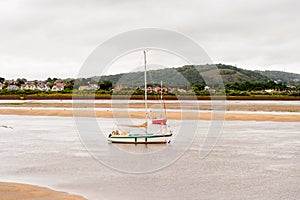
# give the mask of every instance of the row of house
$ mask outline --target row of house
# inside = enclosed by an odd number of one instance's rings
[[[38,81],[37,83],[33,81],[28,81],[21,85],[20,87],[16,85],[17,83],[16,81],[12,80],[6,80],[5,82],[8,84],[7,89],[8,90],[30,90],[49,91],[60,91],[64,89],[65,84],[63,81],[59,80],[55,81],[54,85],[51,87],[50,88],[49,83],[45,83],[41,81]],[[0,83],[0,90],[2,90],[4,86],[4,83]]]
[[[50,86],[48,84],[42,83],[35,84],[34,82],[28,82],[26,83],[21,85],[20,89],[23,90],[34,90],[47,91],[51,90]]]
[[[49,91],[62,91],[64,88],[65,84],[61,81],[56,81],[54,86],[52,86],[52,88],[46,83],[39,82],[36,84],[33,82],[27,82],[19,87],[16,85],[8,85],[7,90],[30,90]],[[164,86],[162,88],[159,86],[156,87],[148,86],[147,91],[150,92],[160,92],[162,89],[162,92],[173,92],[176,90],[182,93],[186,92],[188,91],[182,88],[168,88]],[[100,87],[96,84],[91,84],[87,85],[81,86],[80,85],[79,90],[98,90],[99,88]],[[116,85],[118,86],[113,87],[113,90],[117,90],[118,91],[123,89],[125,88],[120,85]],[[4,85],[3,83],[0,83],[0,90],[3,89]],[[204,88],[207,90],[212,90],[208,87]]]

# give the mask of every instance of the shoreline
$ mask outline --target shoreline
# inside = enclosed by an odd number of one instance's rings
[[[286,122],[300,122],[300,114],[282,114],[272,113],[268,114],[262,113],[264,114],[254,113],[225,113],[225,120],[222,115],[218,116],[213,119],[221,120],[238,121],[236,120],[243,121],[263,121]],[[0,109],[0,115],[10,115],[43,116],[50,116],[71,117],[75,116],[73,110],[40,110],[37,108],[33,109]],[[79,117],[86,117],[109,118],[136,118],[143,119],[145,116],[144,112],[132,111],[134,112],[119,111],[115,112],[107,110],[108,111],[93,111],[95,112],[81,110],[77,110],[75,115]],[[186,112],[182,114],[181,112],[168,112],[168,119],[173,120],[212,120],[212,112],[203,112],[199,113],[195,112]]]
[[[43,187],[27,184],[18,183],[6,182],[0,182],[0,195],[1,199],[11,200],[16,199],[25,199],[36,200],[41,199],[62,200],[86,200],[84,197],[77,195],[70,194],[65,192],[53,190],[45,187]]]

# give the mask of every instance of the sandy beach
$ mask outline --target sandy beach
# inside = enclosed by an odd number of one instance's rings
[[[298,114],[300,110],[300,106],[296,105],[258,105],[260,104],[248,106],[244,105],[232,105],[226,106],[225,120],[259,121],[289,122],[300,122],[300,115]],[[44,116],[57,116],[70,117],[74,116],[72,109],[72,104],[68,103],[63,103],[59,104],[53,103],[25,103],[23,104],[0,104],[0,114],[9,115],[21,115]],[[137,103],[133,104],[118,104],[114,105],[108,104],[95,104],[95,108],[102,108],[105,110],[95,110],[94,113],[82,111],[77,111],[75,116],[90,117],[95,116],[99,118],[128,117],[141,119],[145,117],[145,113],[141,111],[129,111],[132,109],[142,109],[144,105],[141,103]],[[173,112],[168,112],[168,119],[183,120],[212,120],[212,111],[211,113],[212,106],[208,104],[201,105],[199,106],[194,104],[182,105],[175,103],[169,104],[167,103],[166,107],[171,110],[177,110]],[[124,108],[130,110],[128,111],[115,111],[111,109],[113,106],[113,109]],[[179,109],[185,109],[184,118]],[[201,113],[192,112],[195,110],[201,110]],[[150,108],[154,106],[153,104],[149,104]],[[288,112],[282,115],[281,112]],[[240,111],[237,113],[230,111]],[[40,109],[42,108],[49,108],[47,109]],[[86,106],[91,106],[87,104]],[[263,112],[265,113],[258,113]]]
[[[48,200],[84,200],[85,198],[75,195],[71,195],[63,192],[59,192],[49,189],[41,187],[23,184],[0,182],[0,199],[3,200],[41,200],[39,199]]]
[[[286,122],[300,122],[300,115],[292,113],[283,115],[279,113],[254,113],[256,112],[248,113],[232,113],[228,112],[230,113],[225,113],[225,120],[231,120],[254,121],[263,121]],[[37,107],[30,109],[0,109],[0,114],[7,115],[19,115],[42,116],[55,116],[72,117],[74,114],[72,110],[57,110],[53,109],[49,110],[40,109]],[[91,117],[95,116],[101,118],[112,118],[117,116],[119,117],[121,116],[128,117],[128,115],[132,118],[139,118],[141,119],[145,117],[144,112],[130,111],[132,112],[120,111],[116,112],[108,110],[104,111],[96,111],[94,116],[94,113],[82,111],[81,113],[77,112],[80,116],[85,117]],[[205,112],[205,111],[199,114],[194,112],[186,113],[183,118],[181,112],[168,112],[168,119],[183,120],[211,120],[212,116],[212,112]]]

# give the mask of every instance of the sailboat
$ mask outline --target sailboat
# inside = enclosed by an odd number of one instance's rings
[[[161,127],[159,131],[154,132],[150,132],[150,130],[148,130],[148,117],[149,119],[147,100],[147,69],[146,52],[144,49],[144,87],[145,93],[144,97],[145,107],[145,118],[146,122],[141,124],[135,125],[123,125],[125,126],[137,128],[142,129],[144,129],[144,131],[140,131],[140,133],[130,133],[130,130],[125,130],[121,131],[117,130],[111,131],[113,132],[108,135],[108,141],[114,143],[140,144],[165,144],[170,143],[170,139],[169,139],[172,135],[172,131],[167,129],[166,123],[161,123]]]
[[[161,91],[160,99],[163,104],[163,106],[164,112],[161,112],[159,117],[156,117],[152,119],[152,124],[157,124],[166,125],[167,121],[166,111],[166,107],[165,102],[163,98],[162,84],[162,80],[161,82],[160,93]]]

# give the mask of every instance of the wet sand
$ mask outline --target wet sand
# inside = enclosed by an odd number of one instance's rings
[[[41,200],[39,199],[48,200],[84,200],[85,198],[75,195],[71,195],[63,192],[59,192],[49,189],[46,188],[29,185],[21,184],[14,183],[0,182],[0,199],[3,200]]]
[[[225,120],[229,120],[252,121],[263,121],[286,122],[300,122],[300,115],[292,114],[294,113],[288,114],[276,114],[270,113],[271,114],[262,113],[264,114],[256,113],[225,113]],[[40,110],[37,108],[32,109],[0,109],[0,114],[7,115],[20,115],[41,116],[55,116],[72,117],[74,114],[72,110]],[[190,113],[185,113],[183,117],[181,112],[169,112],[168,115],[168,119],[183,120],[198,120],[196,119],[205,120],[212,120],[212,115],[210,112],[196,113],[192,112]],[[123,112],[119,111],[117,112],[113,112],[108,110],[106,111],[95,111],[95,117],[103,118],[124,117],[128,117],[128,113],[131,118],[138,118],[143,119],[145,116],[144,112],[135,112],[137,111],[126,113],[128,112]],[[94,113],[85,111],[77,111],[75,116],[89,117],[93,117]]]
[[[228,101],[224,110],[226,111],[225,120],[259,121],[290,122],[300,122],[300,104],[294,102],[262,101]],[[57,116],[70,117],[74,115],[72,108],[73,107],[72,102],[64,101],[56,102],[50,101],[38,102],[40,101],[10,102],[4,102],[0,102],[0,114],[13,115],[49,116]],[[108,101],[98,102],[94,104],[88,102],[88,101],[73,105],[76,107],[83,108],[90,108],[95,107],[95,113],[82,111],[77,111],[76,115],[91,117],[95,116],[102,118],[123,118],[127,117],[136,118],[145,118],[144,112],[135,110],[144,108],[144,103],[141,101],[113,101],[115,102]],[[215,110],[209,101],[182,101],[177,102],[173,101],[166,101],[166,106],[169,111],[168,114],[168,119],[182,120],[189,119],[198,120],[212,120],[212,110]],[[148,104],[148,108],[159,108],[160,106],[159,102],[151,101]],[[133,109],[128,113],[125,109]],[[202,111],[197,113],[196,110]],[[180,111],[184,110],[184,114]],[[285,115],[281,113],[285,111]]]

